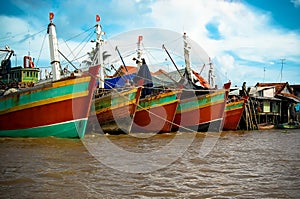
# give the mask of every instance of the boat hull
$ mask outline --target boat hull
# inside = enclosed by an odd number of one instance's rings
[[[134,122],[132,126],[132,131],[130,132],[137,133],[163,133],[170,132],[172,125],[173,121],[179,101],[177,98],[178,91],[169,91],[171,92],[162,93],[152,97],[141,99],[137,110],[134,118]]]
[[[43,137],[52,136],[66,138],[80,138],[84,137],[87,121],[96,80],[95,77],[99,69],[99,66],[90,67],[88,72],[84,73],[79,77],[71,77],[37,86],[19,92],[0,97],[0,136],[11,137]]]
[[[226,105],[224,115],[225,113],[224,119],[223,130],[235,130],[237,129],[243,113],[245,106],[246,100],[242,99],[240,100],[235,102],[231,102],[227,104]]]
[[[289,122],[291,123],[286,123],[280,124],[275,126],[275,128],[280,129],[300,129],[300,123],[298,122]]]
[[[111,134],[130,133],[132,124],[134,116],[138,105],[142,87],[133,88],[133,89],[116,92],[112,92],[105,96],[94,99],[92,104],[92,108],[88,124],[89,128],[93,127],[96,131],[100,130],[103,132]],[[99,129],[96,128],[99,127]]]
[[[221,130],[226,99],[227,99],[226,93],[225,89],[220,91],[217,91],[213,93],[204,94],[184,99],[181,100],[178,106],[175,117],[174,122],[175,123],[172,128],[173,131],[193,131],[204,132],[209,131],[218,132]]]
[[[86,129],[87,118],[83,118],[83,119],[69,121],[67,122],[57,123],[49,125],[41,126],[30,128],[25,128],[21,130],[20,129],[12,130],[0,130],[0,137],[50,137],[48,136],[67,138],[75,138],[79,137],[82,138],[84,137],[85,127]]]

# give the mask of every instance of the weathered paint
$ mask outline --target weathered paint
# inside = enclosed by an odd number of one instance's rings
[[[114,91],[105,96],[98,98],[94,99],[93,102],[94,109],[96,113],[97,114],[123,106],[127,106],[131,104],[136,103],[136,96],[138,89],[139,88],[135,88],[128,91],[124,91],[114,92]]]
[[[127,90],[116,92],[113,91],[105,96],[97,98],[93,100],[93,104],[91,108],[91,111],[89,119],[89,126],[95,125],[95,122],[98,122],[100,126],[102,131],[109,133],[129,133],[131,129],[132,124],[134,115],[135,115],[141,92],[142,87],[137,87],[139,88],[134,88]]]

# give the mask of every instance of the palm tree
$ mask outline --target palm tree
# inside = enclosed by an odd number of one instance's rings
[[[87,53],[88,57],[86,60],[85,60],[81,62],[87,65],[85,66],[89,66],[87,67],[91,66],[96,55],[97,55],[96,50],[95,48],[92,48],[91,52],[89,52]],[[102,54],[103,59],[103,63],[108,57],[112,56],[106,51],[105,50]],[[106,72],[111,72],[111,70],[105,67],[104,66],[104,71],[106,75],[108,73]]]

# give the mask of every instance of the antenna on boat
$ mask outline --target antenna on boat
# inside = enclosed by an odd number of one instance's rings
[[[215,87],[215,78],[214,71],[214,67],[211,61],[211,59],[209,56],[209,68],[208,77],[208,81],[209,85],[213,88]]]
[[[52,21],[54,17],[54,15],[51,11],[49,14],[50,24],[49,22],[47,33],[49,34],[49,38],[50,54],[52,70],[53,78],[54,81],[60,79],[61,71],[59,56],[58,48],[58,44],[56,34],[55,25]]]

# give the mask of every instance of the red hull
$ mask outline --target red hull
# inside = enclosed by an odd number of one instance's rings
[[[76,119],[87,118],[88,114],[89,105],[89,101],[88,97],[79,97],[81,98],[72,99],[59,102],[53,103],[31,108],[5,114],[0,116],[1,125],[1,129],[4,130],[22,129],[54,124],[68,121]]]
[[[202,107],[204,108],[195,109],[182,113],[177,113],[173,122],[178,125],[173,127],[174,131],[178,130],[180,126],[181,126],[192,129],[192,130],[197,131],[199,126],[203,125],[208,124],[215,121],[221,120],[223,119],[224,107],[225,106],[223,102],[216,104],[211,104],[210,106]]]
[[[177,132],[180,128],[180,131],[217,131],[217,132],[221,131],[225,107],[228,96],[228,90],[231,84],[231,82],[224,84],[224,96],[220,98],[216,96],[223,96],[218,93],[212,93],[210,96],[206,95],[201,95],[196,98],[192,97],[192,98],[185,99],[181,102],[184,103],[199,101],[197,102],[199,106],[191,107],[185,107],[182,112],[179,108],[176,114],[174,120],[175,125],[173,125],[172,130]],[[191,105],[196,104],[192,103]]]
[[[156,107],[150,108],[149,110],[145,110],[137,111],[134,118],[134,122],[132,126],[132,132],[148,132],[159,133],[170,132],[171,130],[172,124],[176,111],[178,105],[178,101],[175,101],[175,102]]]
[[[232,110],[229,110],[225,111],[224,116],[223,126],[223,130],[235,130],[237,129],[245,108],[245,104],[247,99],[246,100],[242,100],[243,102],[243,106]]]
[[[223,129],[226,130],[236,130],[240,121],[244,109],[240,108],[242,109],[239,109],[228,111],[225,112],[224,123]]]
[[[99,66],[95,67],[91,67],[88,74],[82,76],[92,75],[91,79],[89,83],[88,91],[88,95],[82,97],[78,97],[74,96],[74,98],[70,99],[63,100],[58,102],[52,102],[50,97],[48,100],[50,101],[47,104],[25,108],[21,110],[15,111],[0,115],[0,124],[1,130],[10,130],[31,128],[48,125],[65,122],[78,119],[87,118],[89,114],[90,107],[94,88],[96,80],[93,75],[97,74],[98,69],[99,71]],[[57,82],[62,82],[65,80],[61,80]],[[48,87],[41,89],[50,89]]]

